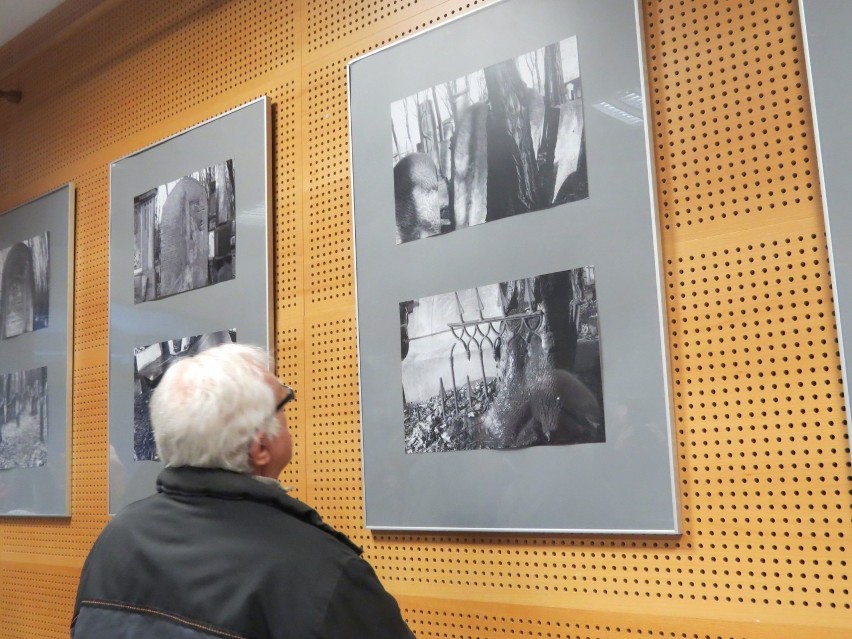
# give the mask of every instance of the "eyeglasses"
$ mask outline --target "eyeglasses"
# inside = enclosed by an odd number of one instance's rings
[[[277,413],[282,410],[287,403],[296,399],[295,392],[291,387],[287,385],[282,383],[281,385],[285,392],[284,397],[280,400],[276,406],[275,413]]]

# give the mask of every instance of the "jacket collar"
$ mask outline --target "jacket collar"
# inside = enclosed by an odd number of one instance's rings
[[[166,467],[160,473],[157,479],[157,491],[166,495],[203,496],[225,499],[246,500],[266,504],[319,529],[335,538],[360,555],[364,551],[342,533],[325,523],[316,511],[302,502],[288,495],[282,487],[265,482],[258,482],[253,477],[226,470],[183,466],[185,467]]]

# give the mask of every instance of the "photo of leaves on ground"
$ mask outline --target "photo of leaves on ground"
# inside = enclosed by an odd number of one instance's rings
[[[597,298],[593,265],[407,301],[400,304],[404,440],[406,453],[435,452],[605,442],[605,433]]]
[[[24,371],[20,371],[0,376],[0,470],[16,468],[30,468],[44,466],[47,461],[48,416],[47,411],[47,366]]]

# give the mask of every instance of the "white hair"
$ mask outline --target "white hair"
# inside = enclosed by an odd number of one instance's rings
[[[150,401],[150,412],[154,437],[160,459],[168,466],[188,466],[224,469],[242,473],[251,473],[249,449],[253,440],[263,433],[274,439],[279,433],[280,425],[275,415],[275,393],[267,382],[269,358],[261,348],[238,344],[223,344],[175,362],[164,374]]]

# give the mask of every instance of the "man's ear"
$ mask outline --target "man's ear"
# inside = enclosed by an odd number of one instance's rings
[[[257,474],[271,462],[271,456],[268,444],[267,434],[260,434],[257,438],[253,440],[250,449],[250,459],[254,473]]]

